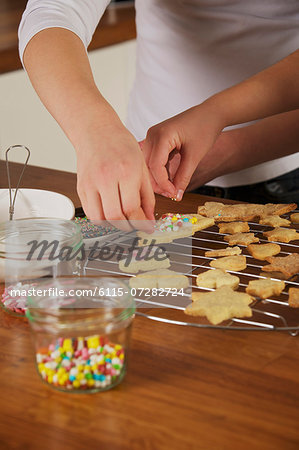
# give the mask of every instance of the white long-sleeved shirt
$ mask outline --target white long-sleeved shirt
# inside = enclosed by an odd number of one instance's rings
[[[293,0],[136,0],[137,48],[137,59],[136,76],[128,108],[127,126],[139,141],[144,138],[149,127],[199,103],[215,93],[235,84],[275,63],[299,47],[299,1]],[[72,31],[80,37],[87,48],[94,31],[110,0],[29,0],[19,28],[19,45],[21,60],[26,46],[34,35],[45,28],[61,27]],[[273,178],[299,167],[299,153],[298,153],[218,178],[209,184],[227,187],[255,183]]]

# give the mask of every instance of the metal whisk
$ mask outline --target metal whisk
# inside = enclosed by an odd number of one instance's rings
[[[6,161],[6,168],[8,181],[9,195],[9,221],[13,220],[14,210],[16,198],[18,191],[23,175],[28,163],[30,156],[30,151],[26,146],[22,145],[13,145],[8,148],[5,153]],[[11,184],[10,172],[9,163],[9,159],[8,155],[11,150],[16,148],[21,148],[26,150],[27,154],[27,156],[15,189],[14,196],[13,196]]]

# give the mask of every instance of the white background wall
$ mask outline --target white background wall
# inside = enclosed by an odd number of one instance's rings
[[[4,159],[5,150],[11,145],[18,144],[25,144],[31,151],[30,165],[34,165],[73,172],[77,171],[75,153],[72,146],[56,122],[44,107],[33,89],[25,72],[21,70],[0,75],[0,158]],[[117,112],[122,120],[125,121],[129,94],[134,78],[136,44],[134,40],[90,52],[90,60],[96,82],[100,90]],[[15,151],[14,155],[10,154],[10,159],[19,162],[24,161],[24,155]]]

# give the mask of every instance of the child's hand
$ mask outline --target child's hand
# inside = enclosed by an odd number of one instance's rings
[[[88,218],[93,221],[107,220],[117,227],[129,231],[135,228],[149,232],[153,232],[153,223],[149,222],[154,219],[154,209],[155,201],[147,167],[137,142],[131,134],[122,125],[114,124],[101,129],[90,130],[87,141],[84,142],[84,148],[80,147],[78,153],[78,168],[77,189],[85,212]]]
[[[149,129],[145,140],[140,144],[150,171],[152,184],[154,191],[162,195],[175,198],[180,201],[189,183],[192,176],[200,161],[213,146],[224,125],[212,106],[207,103],[203,103],[184,112]]]

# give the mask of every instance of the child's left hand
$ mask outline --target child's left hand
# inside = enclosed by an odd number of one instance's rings
[[[223,121],[213,106],[209,102],[205,102],[200,105],[192,108],[172,118],[158,124],[149,129],[145,140],[140,143],[147,164],[150,172],[153,189],[157,193],[180,201],[187,187],[196,168],[201,160],[213,146],[224,126]]]

